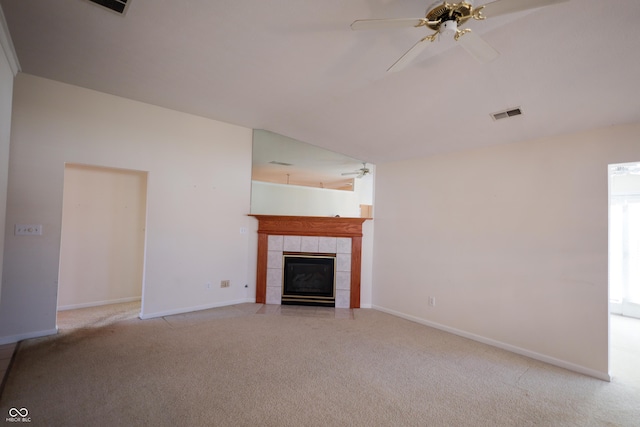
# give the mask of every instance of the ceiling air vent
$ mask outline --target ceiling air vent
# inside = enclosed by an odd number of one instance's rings
[[[508,110],[494,113],[490,114],[493,120],[498,120],[510,117],[521,115],[522,113],[521,109],[518,106],[517,108],[513,108]]]
[[[126,10],[129,0],[87,0],[93,3],[97,4],[113,11],[119,14],[124,14]]]

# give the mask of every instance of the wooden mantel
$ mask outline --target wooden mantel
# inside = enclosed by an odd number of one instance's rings
[[[350,237],[352,242],[351,253],[351,279],[350,308],[360,308],[362,229],[362,225],[367,218],[325,217],[292,216],[272,215],[250,215],[257,218],[259,222],[258,231],[258,243],[256,289],[256,303],[266,303],[267,264],[268,250],[268,235],[275,235],[319,236],[330,237]]]

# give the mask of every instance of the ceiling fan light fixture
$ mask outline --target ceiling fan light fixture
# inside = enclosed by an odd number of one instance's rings
[[[440,26],[440,33],[450,32],[455,33],[458,31],[458,25],[456,21],[454,20],[444,21]]]

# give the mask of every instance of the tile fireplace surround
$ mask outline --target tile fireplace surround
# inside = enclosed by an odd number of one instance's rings
[[[360,308],[361,249],[362,245],[362,224],[367,218],[314,217],[262,215],[252,215],[259,220],[256,286],[256,303],[269,304],[280,304],[282,288],[282,252],[323,253],[336,253],[336,308]]]

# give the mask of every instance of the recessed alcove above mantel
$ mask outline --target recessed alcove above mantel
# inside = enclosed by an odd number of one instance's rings
[[[350,255],[346,261],[349,265],[343,272],[343,279],[337,285],[336,307],[360,308],[360,301],[362,250],[362,225],[367,218],[323,217],[268,215],[252,215],[259,221],[258,230],[258,242],[256,286],[256,303],[280,303],[276,295],[269,292],[277,292],[278,286],[268,286],[268,282],[278,281],[277,277],[268,273],[277,273],[274,268],[269,268],[269,252],[278,253],[269,248],[270,243],[281,245],[279,251],[294,249],[301,252],[323,252],[322,244],[337,246],[335,251]],[[282,247],[284,241],[288,245],[300,245],[293,248]]]
[[[250,213],[258,215],[277,215],[331,217],[338,215],[342,217],[372,217],[375,165],[369,162],[351,157],[265,130],[255,129],[253,133],[251,199]]]

